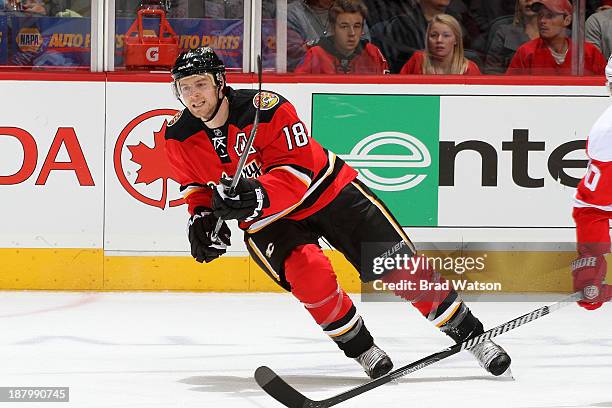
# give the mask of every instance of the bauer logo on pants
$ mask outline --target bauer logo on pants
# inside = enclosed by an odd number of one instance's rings
[[[313,97],[313,110],[312,135],[325,147],[335,152],[359,173],[359,179],[375,192],[391,210],[402,226],[436,226],[438,222],[439,144],[440,98],[435,96],[373,95],[315,95]]]

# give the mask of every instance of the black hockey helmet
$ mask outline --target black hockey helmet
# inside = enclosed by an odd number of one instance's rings
[[[195,75],[199,75],[210,74],[217,88],[221,90],[223,95],[227,92],[225,76],[225,66],[223,62],[210,47],[200,47],[195,49],[182,52],[177,58],[171,72],[173,80],[172,85],[172,90],[176,98],[186,107],[187,107],[180,91],[179,83],[180,79]],[[215,109],[211,117],[207,121],[212,119],[217,114],[224,96],[222,96],[217,100]]]
[[[196,49],[184,51],[177,58],[171,72],[174,82],[191,75],[211,73],[217,85],[221,84],[221,79],[225,79],[225,65],[213,50],[209,47],[201,47]]]

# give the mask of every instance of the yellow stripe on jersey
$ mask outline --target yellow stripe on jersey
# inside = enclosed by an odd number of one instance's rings
[[[247,242],[249,246],[253,251],[253,252],[257,257],[266,267],[272,276],[278,281],[280,281],[280,277],[272,267],[266,259],[259,249],[252,240],[253,239],[248,238]]]
[[[354,187],[355,187],[376,206],[390,223],[396,231],[409,247],[412,252],[416,254],[416,249],[409,238],[405,233],[402,228],[402,227],[397,224],[392,216],[388,212],[383,204],[370,195],[358,184],[353,181],[352,183]]]
[[[183,197],[186,198],[190,195],[197,192],[208,189],[207,187],[197,186],[189,186],[185,188],[182,193]]]
[[[289,166],[281,166],[273,168],[269,171],[271,172],[277,170],[279,170],[287,172],[294,176],[308,188],[310,186],[312,179],[305,174]]]
[[[336,155],[330,151],[328,154],[328,167],[326,172],[315,184],[311,186],[300,200],[293,205],[282,211],[259,220],[255,222],[248,228],[248,232],[252,234],[260,230],[270,224],[283,217],[292,211],[308,198],[325,179],[333,172],[335,164]]]

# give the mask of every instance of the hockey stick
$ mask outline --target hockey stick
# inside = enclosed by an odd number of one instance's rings
[[[582,292],[577,292],[553,304],[545,306],[511,320],[487,331],[480,335],[457,344],[392,371],[381,377],[326,399],[318,401],[309,399],[286,382],[269,367],[261,366],[255,371],[255,380],[263,390],[286,407],[293,408],[324,408],[333,406],[354,397],[437,362],[490,339],[551,313],[571,303],[582,299]]]
[[[235,190],[240,178],[252,145],[253,144],[259,123],[260,109],[262,102],[261,92],[262,84],[262,62],[261,55],[257,55],[258,86],[258,90],[259,104],[258,102],[252,129],[248,139],[244,147],[243,153],[240,157],[236,170],[236,172],[233,178],[229,189],[226,194],[230,197],[235,197]],[[219,218],[216,223],[215,228],[211,237],[211,242],[219,242],[218,234],[223,223],[223,219]]]

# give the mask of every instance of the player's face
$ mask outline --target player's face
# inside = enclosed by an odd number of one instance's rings
[[[334,40],[335,46],[337,50],[346,55],[350,54],[355,50],[359,43],[360,38],[363,32],[363,16],[359,13],[340,13],[337,18],[333,28]]]
[[[432,56],[438,59],[443,59],[453,54],[455,45],[457,44],[457,40],[451,28],[444,24],[436,22],[432,24],[427,40],[428,42],[428,49]]]
[[[539,10],[537,18],[540,37],[545,40],[553,39],[559,36],[565,36],[566,27],[571,23],[571,17],[563,14],[556,13],[544,7]]]
[[[179,80],[178,89],[183,102],[194,116],[206,120],[210,120],[220,97],[219,90],[210,74],[194,75]]]

